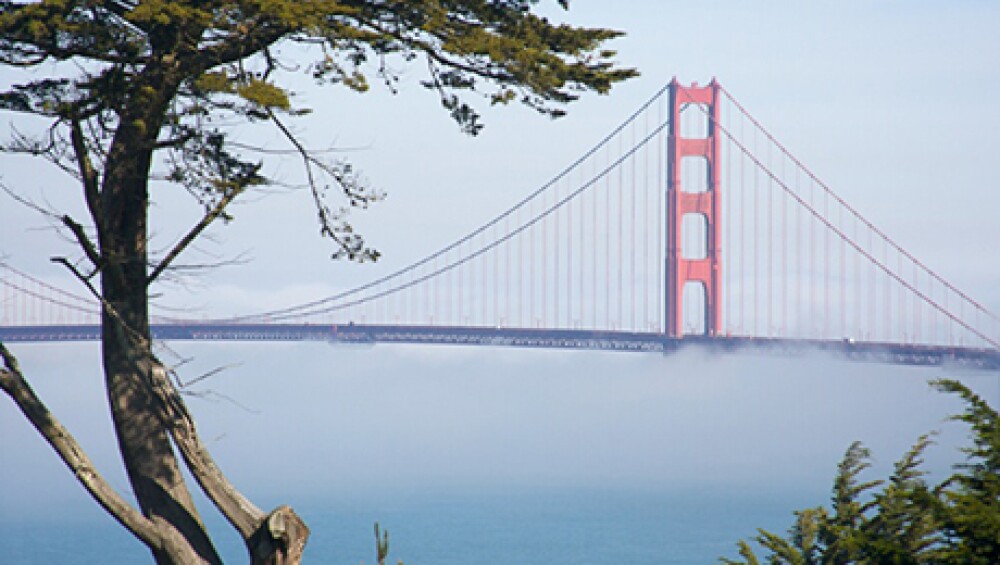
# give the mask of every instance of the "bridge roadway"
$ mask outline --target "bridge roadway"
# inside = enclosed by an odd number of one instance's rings
[[[728,336],[689,336],[673,338],[658,333],[552,329],[348,324],[344,325],[191,323],[187,324],[153,324],[150,329],[157,340],[240,341],[327,341],[332,343],[365,344],[385,343],[466,345],[668,353],[694,347],[713,353],[751,352],[793,356],[815,351],[824,352],[854,360],[895,364],[929,366],[953,365],[965,368],[1000,371],[1000,351],[992,349],[837,340],[814,340]],[[0,342],[43,342],[94,341],[100,338],[100,327],[96,325],[45,325],[41,326],[0,326]]]

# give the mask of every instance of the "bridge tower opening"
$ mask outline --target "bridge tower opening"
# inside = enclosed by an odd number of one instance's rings
[[[675,77],[670,84],[669,106],[670,116],[667,154],[665,334],[672,337],[682,337],[685,333],[685,320],[697,317],[705,322],[694,331],[712,336],[723,334],[722,320],[721,195],[720,175],[721,145],[718,125],[720,117],[720,88],[714,78],[708,86],[681,86]],[[688,301],[691,306],[701,302],[704,314],[684,313],[685,289],[703,288],[704,298],[700,301]],[[685,249],[691,249],[693,242],[685,242],[685,232],[692,238],[691,230],[683,229],[692,222],[694,217],[702,227],[697,235],[702,253],[685,253]]]

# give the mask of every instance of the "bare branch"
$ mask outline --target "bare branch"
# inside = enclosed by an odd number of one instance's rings
[[[297,155],[301,153],[296,149],[274,149],[233,141],[228,141],[229,145],[236,148],[263,154],[284,155]],[[365,147],[330,147],[326,149],[310,149],[309,153],[313,155],[328,153],[341,153],[371,149],[366,145]]]
[[[0,341],[0,355],[4,362],[4,368],[0,369],[0,386],[16,404],[35,428],[53,448],[60,458],[99,505],[134,535],[151,548],[162,548],[164,541],[155,524],[126,502],[95,469],[94,465],[73,436],[51,413],[23,377],[15,358]]]
[[[246,253],[241,253],[230,258],[196,263],[172,263],[169,268],[160,273],[157,280],[163,281],[168,280],[175,283],[181,282],[187,273],[197,273],[221,268],[248,264],[250,261]],[[170,309],[161,304],[158,304],[158,308]],[[150,298],[158,298],[158,295],[150,295]]]
[[[149,370],[151,390],[160,402],[162,412],[161,416],[185,462],[202,489],[245,540],[249,540],[258,530],[266,517],[265,513],[246,498],[230,484],[216,464],[197,434],[194,423],[180,395],[170,380],[167,369],[150,354],[150,365]]]
[[[360,237],[351,233],[350,226],[340,229],[335,224],[336,217],[325,204],[313,171],[315,165],[340,183],[352,205],[366,205],[368,201],[378,197],[365,195],[353,188],[348,181],[330,167],[313,156],[278,117],[271,108],[265,108],[266,113],[301,156],[306,173],[308,185],[316,207],[322,234],[334,240],[341,249],[333,256],[338,257],[346,254],[349,259],[377,259],[379,255],[377,251],[363,248],[363,242]],[[341,237],[340,233],[347,233]]]
[[[192,131],[182,134],[182,135],[159,141],[158,141],[151,146],[155,149],[164,149],[178,147],[183,145],[195,137],[196,137],[196,133]]]
[[[182,387],[188,387],[202,381],[212,377],[226,370],[237,367],[242,365],[242,362],[237,364],[231,364],[218,367],[215,368],[186,382],[180,382],[179,376],[177,380]]]
[[[104,312],[117,323],[113,325],[115,336],[124,347],[129,343],[136,342],[148,345],[148,341],[141,332],[130,326],[126,322],[112,304],[106,300],[102,294],[93,286],[91,279],[96,271],[89,276],[82,274],[66,257],[51,257],[51,261],[65,266],[88,290],[100,303]]]
[[[252,22],[245,22],[242,27],[253,32],[241,34],[240,38],[230,37],[224,38],[212,46],[206,46],[201,50],[205,55],[204,60],[212,62],[212,66],[222,65],[230,63],[241,63],[244,58],[257,53],[290,33],[292,29],[276,22],[263,22],[259,20]]]
[[[11,198],[20,204],[42,215],[58,222],[63,221],[55,212],[51,211],[20,195],[0,180],[0,189]]]
[[[47,129],[45,135],[47,139],[31,137],[20,132],[14,125],[10,126],[11,142],[0,146],[0,152],[38,157],[45,159],[73,178],[79,180],[80,176],[77,170],[65,162],[67,158],[66,149],[68,142],[58,133],[61,120],[55,120]]]
[[[203,217],[170,251],[162,261],[156,266],[151,274],[147,278],[147,285],[152,283],[211,223],[224,214],[226,208],[232,200],[242,193],[242,188],[229,190]]]
[[[74,234],[79,245],[80,245],[87,257],[93,264],[96,269],[100,269],[102,263],[100,254],[97,248],[87,235],[82,225],[75,221],[68,215],[63,215],[60,219],[63,224]]]
[[[42,215],[60,223],[67,227],[73,234],[76,240],[88,258],[96,267],[100,267],[100,255],[96,247],[87,235],[82,225],[74,220],[68,215],[64,215],[60,216],[53,212],[19,195],[4,183],[0,181],[0,190],[19,203]]]
[[[74,118],[70,120],[71,130],[71,140],[76,157],[81,181],[84,188],[85,200],[93,220],[100,232],[103,220],[100,207],[99,186],[98,174],[91,161],[81,126],[80,121]]]
[[[257,415],[261,414],[260,410],[254,409],[241,403],[231,396],[220,393],[214,390],[189,390],[185,389],[180,392],[186,396],[198,398],[206,401],[215,402],[224,401],[250,414]]]

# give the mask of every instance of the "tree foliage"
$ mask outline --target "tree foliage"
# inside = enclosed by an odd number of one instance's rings
[[[501,0],[305,1],[297,0],[208,1],[104,1],[0,2],[0,63],[13,67],[34,67],[54,61],[73,71],[53,72],[0,93],[0,108],[52,119],[45,136],[17,136],[7,149],[46,157],[71,174],[98,186],[115,172],[108,167],[137,153],[161,152],[169,165],[165,179],[186,187],[209,211],[248,188],[268,181],[260,176],[260,157],[232,140],[232,131],[223,124],[243,121],[273,121],[309,113],[293,105],[294,93],[281,83],[291,69],[305,68],[316,81],[366,92],[373,80],[394,88],[408,62],[423,61],[428,71],[422,85],[439,93],[441,104],[464,131],[475,135],[483,126],[469,95],[495,105],[519,101],[549,116],[563,115],[563,106],[587,90],[606,93],[614,83],[635,75],[635,71],[613,67],[614,52],[599,47],[620,32],[552,24],[532,12],[536,0]],[[377,256],[343,219],[347,209],[326,206],[323,183],[312,180],[322,234],[337,242],[337,255],[360,260]],[[363,206],[378,197],[345,162],[323,163],[290,138],[310,168],[324,174],[341,191],[349,206]],[[311,61],[284,60],[280,46],[303,45]],[[120,157],[111,151],[128,135],[138,142]]]
[[[1000,414],[983,399],[958,382],[942,379],[934,384],[940,390],[960,395],[966,403],[966,410],[953,418],[969,425],[972,431],[973,445],[964,450],[967,456],[966,462],[956,466],[956,472],[935,490],[941,501],[937,516],[944,539],[942,557],[950,562],[983,565],[996,562],[1000,551]]]
[[[921,436],[910,450],[895,464],[894,471],[887,481],[860,481],[860,474],[869,467],[870,452],[856,442],[849,447],[836,475],[830,512],[821,507],[796,512],[796,520],[787,538],[759,529],[755,541],[767,552],[766,563],[786,565],[839,564],[899,565],[938,564],[995,564],[1000,551],[1000,416],[985,401],[959,382],[941,379],[932,384],[940,390],[960,395],[966,403],[965,412],[953,418],[969,424],[973,446],[964,450],[968,457],[966,462],[955,465],[955,474],[936,486],[928,485],[921,469],[922,455],[931,443],[930,435]],[[748,542],[739,540],[738,551],[742,560],[720,559],[724,563],[735,565],[755,565],[761,562]]]
[[[366,206],[381,197],[347,161],[330,159],[304,145],[289,124],[309,116],[309,109],[297,106],[291,75],[304,72],[319,85],[335,85],[362,92],[379,83],[393,91],[413,64],[427,67],[421,85],[437,93],[442,107],[465,133],[476,134],[483,128],[477,105],[519,102],[553,118],[584,92],[607,93],[613,84],[637,74],[614,63],[615,53],[603,47],[620,32],[552,23],[538,13],[537,0],[46,0],[0,2],[0,66],[24,81],[0,91],[0,111],[29,116],[28,125],[46,124],[38,131],[14,130],[1,149],[47,160],[77,181],[89,218],[79,218],[58,210],[44,210],[78,243],[80,256],[60,259],[102,304],[102,352],[109,402],[123,461],[141,512],[133,511],[78,455],[80,448],[31,390],[13,355],[0,344],[4,362],[0,384],[101,505],[149,547],[159,563],[216,563],[220,561],[183,480],[174,446],[198,483],[244,539],[252,561],[262,563],[297,562],[309,531],[289,507],[263,513],[226,480],[200,441],[193,422],[164,365],[152,353],[149,328],[149,288],[211,224],[231,219],[230,204],[250,190],[277,182],[264,172],[267,153],[236,138],[236,128],[249,123],[277,128],[301,163],[307,188],[315,205],[320,233],[334,242],[334,256],[361,261],[379,257],[347,221],[348,209]],[[204,210],[201,219],[162,254],[150,255],[148,235],[158,219],[149,213],[158,193],[173,188],[185,189]],[[29,200],[14,187],[0,186],[17,200]]]

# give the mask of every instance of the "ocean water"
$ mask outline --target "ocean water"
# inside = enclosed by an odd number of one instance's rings
[[[522,564],[681,564],[716,563],[721,556],[734,557],[736,540],[753,536],[758,526],[784,533],[792,521],[792,510],[825,502],[825,497],[814,492],[694,487],[670,491],[614,488],[496,488],[485,491],[473,490],[403,491],[390,494],[359,494],[289,500],[310,526],[312,534],[306,553],[306,563],[355,565],[374,562],[374,521],[390,532],[390,563],[451,565],[475,563]],[[12,564],[90,564],[150,562],[146,549],[110,519],[96,513],[88,517],[57,515],[31,520],[0,519],[0,562]],[[247,562],[239,540],[221,522],[220,516],[206,516],[225,562]]]

